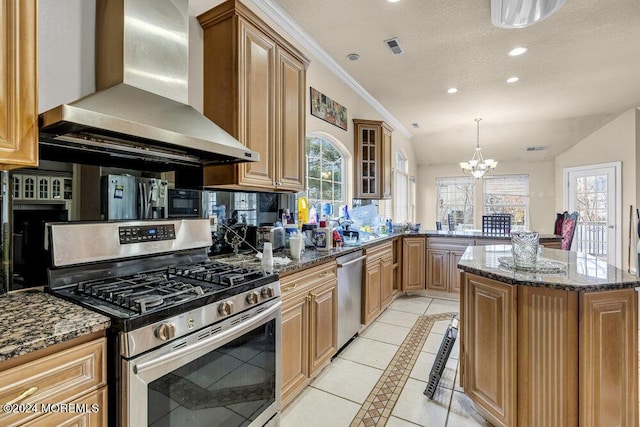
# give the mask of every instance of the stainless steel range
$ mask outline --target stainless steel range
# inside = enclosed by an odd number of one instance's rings
[[[126,426],[271,426],[279,424],[280,393],[281,300],[278,276],[258,270],[212,262],[207,257],[211,236],[209,221],[200,219],[178,220],[53,224],[50,228],[50,242],[53,268],[49,270],[49,288],[50,292],[111,317],[112,326],[109,332],[110,424]]]

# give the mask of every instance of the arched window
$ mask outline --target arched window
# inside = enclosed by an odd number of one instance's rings
[[[340,207],[346,203],[346,164],[344,150],[337,141],[327,135],[314,133],[308,135],[306,139],[306,194],[309,204],[309,213],[316,212],[321,216],[335,217],[339,215]]]

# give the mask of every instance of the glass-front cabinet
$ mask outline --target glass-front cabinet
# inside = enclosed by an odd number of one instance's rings
[[[361,199],[386,199],[391,198],[391,135],[393,130],[389,125],[382,121],[354,119],[355,173],[355,193],[354,198]]]

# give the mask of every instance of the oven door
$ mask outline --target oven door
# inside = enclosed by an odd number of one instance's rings
[[[252,426],[279,425],[279,417],[281,386],[280,366],[281,362],[281,300],[278,299],[233,317],[133,359],[122,361],[122,373],[123,377],[121,393],[122,425],[134,427],[145,426]]]

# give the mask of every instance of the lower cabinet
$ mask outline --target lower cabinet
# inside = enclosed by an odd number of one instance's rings
[[[404,237],[402,250],[403,258],[402,291],[422,290],[426,289],[425,272],[425,247],[426,241],[425,237]]]
[[[336,263],[333,261],[281,278],[281,287],[283,302],[282,319],[282,404],[287,405],[331,358],[337,350],[337,282]]]
[[[468,246],[474,244],[473,239],[451,238],[427,238],[426,263],[426,288],[428,289],[454,293],[460,293],[459,272],[457,266],[459,260]]]
[[[394,294],[393,246],[391,242],[388,242],[366,249],[366,257],[364,276],[364,290],[362,300],[362,323],[366,325],[376,318],[390,303]]]
[[[108,410],[107,406],[106,351],[106,338],[99,338],[91,341],[82,343],[0,371],[0,402],[8,406],[15,405],[16,411],[6,410],[0,411],[0,425],[5,426],[31,425],[80,426],[100,426],[107,425]],[[80,411],[73,413],[60,409],[61,404],[77,404]],[[17,410],[29,406],[39,410]]]

